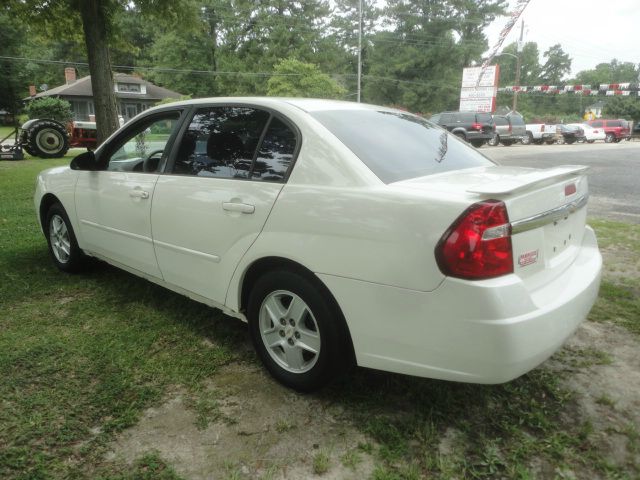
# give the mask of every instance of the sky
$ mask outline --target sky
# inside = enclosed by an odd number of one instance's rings
[[[572,59],[572,76],[583,70],[593,69],[599,63],[608,62],[615,58],[621,61],[640,63],[640,0],[531,0],[517,24],[508,35],[503,43],[503,47],[517,40],[520,32],[520,19],[525,21],[524,41],[537,42],[541,55],[551,46],[560,42],[563,49]],[[490,48],[497,42],[499,33],[507,22],[508,17],[500,17],[488,27],[487,32]],[[511,0],[510,4],[515,5],[515,1]]]

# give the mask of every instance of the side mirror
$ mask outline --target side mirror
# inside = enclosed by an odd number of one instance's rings
[[[88,170],[90,171],[98,169],[98,166],[95,155],[93,151],[87,151],[72,159],[69,167],[73,170]]]

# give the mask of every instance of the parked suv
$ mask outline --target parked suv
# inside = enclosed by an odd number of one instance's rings
[[[512,112],[506,115],[494,115],[493,118],[495,126],[493,138],[488,141],[489,145],[494,146],[500,143],[506,146],[510,146],[517,142],[520,142],[526,135],[526,128],[524,120],[520,114]]]
[[[623,119],[597,119],[595,120],[587,121],[585,123],[595,128],[603,128],[606,135],[605,140],[606,143],[618,142],[630,136],[630,129],[627,121]]]
[[[443,112],[433,115],[429,120],[447,129],[448,131],[472,144],[476,148],[480,147],[485,143],[492,138],[494,131],[494,123],[491,114],[487,113],[463,112]]]

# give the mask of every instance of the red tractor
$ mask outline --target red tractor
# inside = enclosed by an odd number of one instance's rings
[[[33,156],[43,158],[59,158],[64,156],[70,147],[83,147],[92,149],[97,146],[95,122],[71,122],[66,126],[57,121],[49,119],[34,119],[28,121],[20,127],[16,127],[12,133],[0,140],[0,159],[15,160],[20,160],[24,158],[23,150]],[[7,141],[13,135],[13,142]]]

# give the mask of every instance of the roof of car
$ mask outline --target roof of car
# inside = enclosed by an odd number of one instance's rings
[[[345,101],[323,99],[305,98],[273,97],[212,97],[208,98],[204,98],[188,100],[161,105],[157,108],[186,105],[195,105],[216,103],[225,104],[250,104],[267,107],[271,106],[274,107],[285,104],[294,106],[306,112],[333,110],[378,110],[382,109],[391,111],[396,109],[367,104]]]

